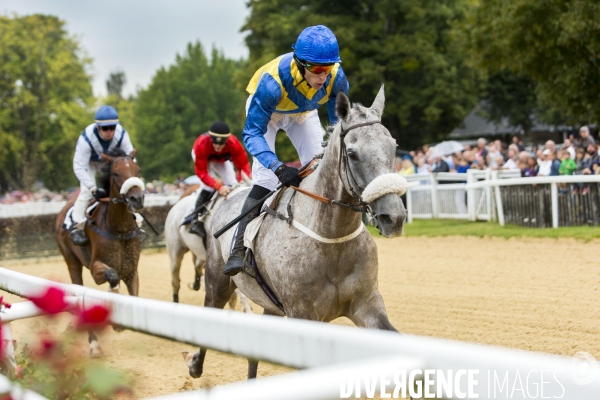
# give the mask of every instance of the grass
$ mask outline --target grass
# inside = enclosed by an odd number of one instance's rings
[[[519,237],[550,238],[572,238],[585,241],[589,241],[593,239],[600,238],[600,228],[583,226],[582,227],[546,228],[528,228],[511,225],[507,225],[503,227],[496,223],[488,222],[472,222],[461,220],[450,220],[439,219],[435,220],[414,220],[413,223],[405,225],[404,236],[429,236],[429,237],[458,235],[463,236],[490,237],[500,237],[504,238]],[[369,227],[371,234],[376,237],[381,237],[378,232],[377,228]]]

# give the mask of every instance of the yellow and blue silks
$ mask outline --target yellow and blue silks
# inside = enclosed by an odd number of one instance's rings
[[[253,96],[249,106],[246,121],[242,135],[244,143],[249,152],[265,167],[274,170],[281,164],[274,153],[270,149],[263,135],[266,133],[268,124],[273,113],[290,114],[299,114],[312,111],[327,103],[329,119],[331,124],[336,123],[335,104],[337,94],[342,90],[347,96],[349,88],[349,84],[339,63],[335,65],[322,87],[317,90],[309,86],[303,78],[293,59],[293,53],[288,53],[271,61],[255,72],[246,89]]]

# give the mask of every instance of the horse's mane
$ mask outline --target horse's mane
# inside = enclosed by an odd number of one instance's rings
[[[111,164],[107,163],[104,163],[101,168],[101,169],[96,177],[96,184],[98,188],[103,188],[108,192],[110,189],[110,170]],[[127,156],[127,153],[123,149],[119,148],[115,148],[106,153],[108,156],[115,157],[120,157]]]

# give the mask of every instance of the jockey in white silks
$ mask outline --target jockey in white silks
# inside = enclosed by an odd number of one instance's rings
[[[122,149],[126,154],[130,154],[134,149],[127,131],[120,125],[117,112],[112,106],[102,106],[96,111],[94,123],[85,128],[77,142],[73,162],[74,173],[80,182],[80,192],[75,202],[71,216],[74,224],[68,237],[77,245],[87,244],[88,240],[83,229],[86,221],[85,212],[88,205],[92,198],[100,199],[108,196],[104,189],[96,187],[95,175],[105,163],[99,154],[105,154],[116,148]],[[139,226],[143,219],[139,214],[135,214]]]
[[[308,27],[303,30],[292,47],[294,51],[280,56],[257,70],[246,89],[250,95],[247,101],[247,115],[242,137],[247,150],[254,157],[252,173],[252,188],[242,208],[242,212],[246,211],[259,203],[262,198],[277,186],[278,181],[287,186],[299,186],[301,179],[296,168],[292,168],[279,161],[275,153],[275,137],[279,129],[284,130],[297,151],[301,162],[304,165],[320,152],[323,133],[317,110],[322,105],[326,104],[331,125],[336,124],[335,106],[337,94],[341,92],[348,94],[349,85],[341,65],[338,43],[334,33],[328,28],[322,25]],[[222,272],[230,277],[244,270],[245,253],[244,234],[247,224],[260,213],[259,205],[239,222],[233,250]]]

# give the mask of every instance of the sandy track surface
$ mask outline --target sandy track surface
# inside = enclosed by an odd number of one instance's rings
[[[599,325],[600,305],[600,265],[598,255],[599,242],[585,242],[562,239],[498,239],[465,237],[377,239],[380,267],[379,284],[391,321],[399,330],[408,333],[559,354],[570,356],[579,351],[585,351],[600,359]],[[126,372],[134,381],[134,391],[141,398],[213,386],[245,379],[247,363],[244,359],[211,351],[207,353],[203,378],[190,379],[180,352],[186,350],[196,350],[185,345],[128,331],[117,333],[109,329],[99,338],[105,353],[104,359],[108,364]],[[165,252],[144,252],[140,260],[141,297],[171,301],[171,293],[168,257]],[[35,260],[3,261],[1,266],[32,275],[68,282],[67,268],[61,257]],[[52,332],[62,332],[68,322],[66,318],[51,321],[36,318],[12,323],[15,337],[22,343],[34,340],[36,333],[45,328]],[[180,302],[202,306],[205,292],[192,292],[181,285]],[[260,363],[259,377],[288,372],[288,368]],[[182,283],[191,282],[193,278],[191,257],[187,254],[182,269]],[[87,271],[84,276],[85,285],[96,287]],[[82,347],[77,349],[85,355],[87,337],[81,335]],[[19,301],[15,296],[8,296],[8,301]],[[342,319],[338,323],[349,324],[348,320]]]

